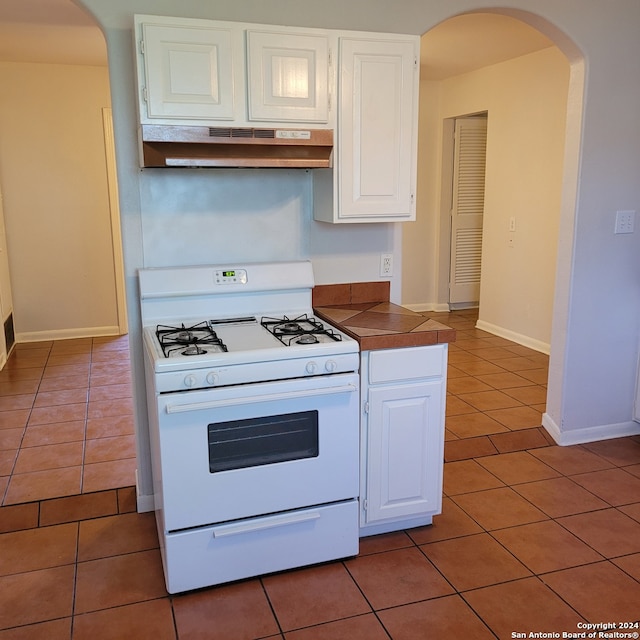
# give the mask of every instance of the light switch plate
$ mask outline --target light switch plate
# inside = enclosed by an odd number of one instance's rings
[[[625,234],[634,232],[635,220],[635,210],[620,210],[616,212],[615,234]]]

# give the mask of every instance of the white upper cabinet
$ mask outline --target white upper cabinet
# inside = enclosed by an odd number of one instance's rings
[[[137,15],[135,19],[140,124],[201,125],[213,127],[333,129],[335,134],[332,167],[313,171],[313,215],[316,220],[332,223],[398,222],[415,220],[420,37],[416,36],[300,28],[193,19]]]
[[[329,38],[325,35],[292,34],[285,32],[267,32],[248,30],[247,37],[248,96],[249,119],[253,121],[284,121],[326,123],[329,119]]]
[[[140,45],[144,70],[145,81],[142,87],[143,113],[150,123],[162,118],[233,120],[235,115],[234,74],[241,69],[243,62],[234,51],[233,42],[238,36],[231,28],[186,26],[182,27],[143,23],[141,27],[142,37]]]
[[[329,72],[330,49],[328,32],[196,19],[171,18],[137,15],[135,19],[138,60],[139,108],[140,122],[144,124],[225,124],[241,127],[254,126],[261,122],[274,123],[313,123],[316,128],[331,128],[329,103],[330,99]]]
[[[414,42],[344,39],[340,42],[340,139],[339,156],[342,169],[339,173],[340,218],[388,216],[410,218],[415,215],[414,198],[414,157],[416,100],[417,60]]]
[[[382,34],[340,37],[339,49],[337,159],[331,179],[321,175],[314,177],[314,218],[326,222],[382,222],[415,220],[418,99],[419,83],[419,38],[411,36],[391,36]],[[328,196],[326,188],[334,191]]]

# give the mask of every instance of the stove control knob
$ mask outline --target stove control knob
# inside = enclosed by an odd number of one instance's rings
[[[194,387],[197,383],[197,379],[195,375],[191,374],[188,374],[184,379],[184,383],[186,387],[190,388]]]
[[[337,363],[333,360],[328,360],[325,364],[325,368],[327,372],[331,373],[335,371],[337,368]]]
[[[217,384],[219,379],[219,378],[218,374],[213,372],[209,372],[206,377],[206,380],[209,385],[213,386]]]
[[[311,361],[307,363],[306,368],[306,372],[309,374],[315,374],[317,371],[318,367],[316,363],[317,362]]]

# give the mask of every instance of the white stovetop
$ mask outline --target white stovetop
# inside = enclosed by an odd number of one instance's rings
[[[156,372],[174,371],[255,363],[305,358],[309,359],[341,354],[358,352],[358,342],[324,322],[322,322],[343,339],[337,341],[326,337],[320,343],[308,345],[296,344],[289,346],[284,344],[261,325],[258,318],[256,324],[226,325],[218,325],[214,327],[216,334],[228,348],[227,352],[212,351],[202,355],[165,357],[156,335],[156,325],[145,327],[144,334],[146,343],[154,358]],[[185,322],[186,326],[197,324]],[[298,316],[286,314],[289,318]],[[181,321],[173,324],[180,325]]]

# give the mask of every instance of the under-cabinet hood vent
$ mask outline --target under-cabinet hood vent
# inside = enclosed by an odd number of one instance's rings
[[[209,136],[215,138],[248,138],[271,139],[276,139],[276,129],[264,129],[242,128],[209,127]]]
[[[143,167],[242,167],[261,168],[270,167],[301,168],[319,168],[332,166],[333,131],[325,129],[267,129],[167,125],[141,125],[141,154]]]

